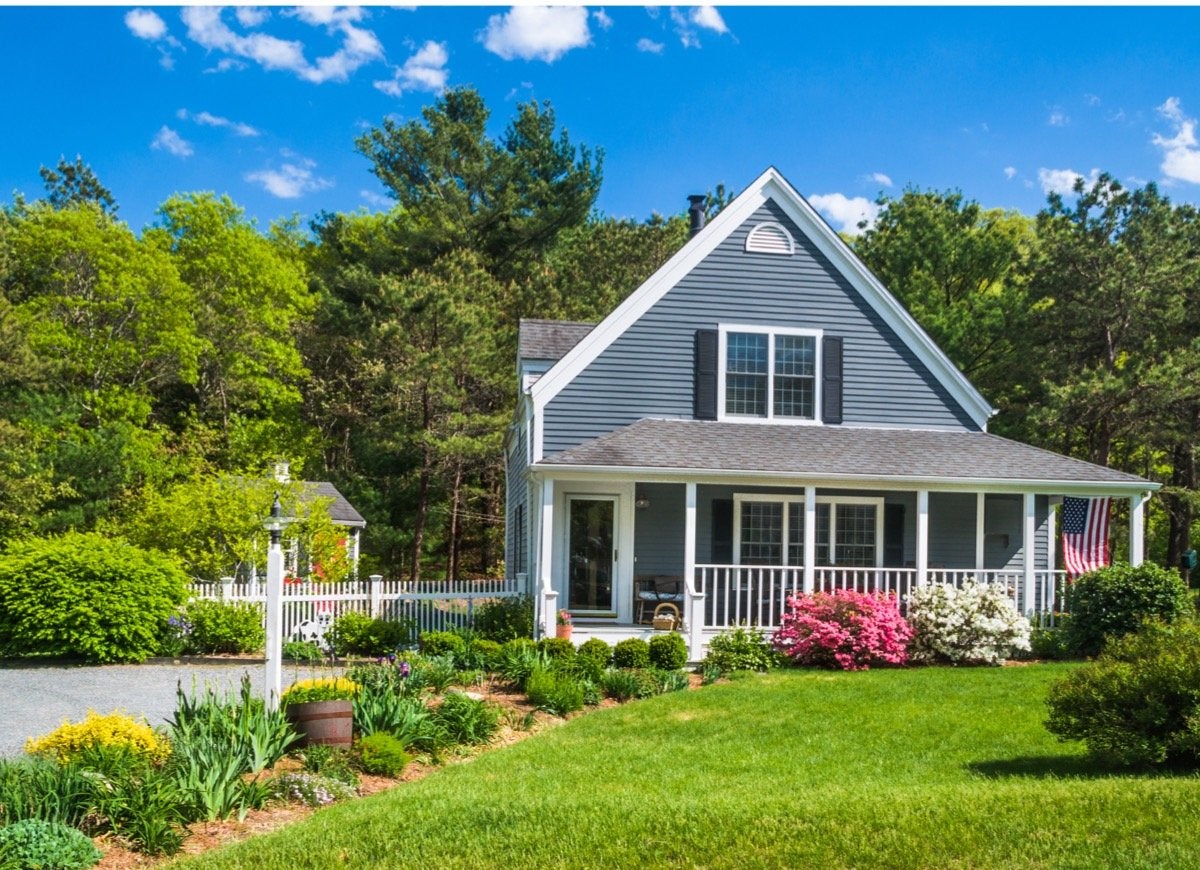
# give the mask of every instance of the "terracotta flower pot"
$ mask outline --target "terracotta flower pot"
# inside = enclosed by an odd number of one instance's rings
[[[570,640],[572,637],[572,632],[573,626],[569,624],[565,625],[556,625],[556,637],[562,639]]]
[[[350,748],[352,744],[353,724],[352,714],[353,702],[349,700],[328,700],[287,705],[286,716],[301,737],[299,746],[324,745],[345,748]]]

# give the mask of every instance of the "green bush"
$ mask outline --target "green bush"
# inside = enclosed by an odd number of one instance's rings
[[[519,689],[524,690],[526,681],[530,673],[536,668],[549,668],[549,661],[535,643],[527,639],[520,639],[504,643],[496,670],[506,682]]]
[[[639,638],[628,638],[619,642],[614,646],[612,661],[614,667],[630,669],[649,667],[650,661],[649,644]]]
[[[356,788],[360,782],[359,776],[353,767],[351,753],[346,749],[323,744],[310,744],[300,752],[300,759],[305,771],[334,779]]]
[[[559,716],[581,709],[584,705],[584,685],[572,675],[563,672],[536,667],[528,675],[525,686],[525,691],[529,699],[537,708]]]
[[[671,632],[663,635],[657,635],[649,641],[649,658],[651,666],[665,670],[679,670],[687,664],[688,656],[688,646],[682,635],[676,632]]]
[[[420,650],[424,655],[431,656],[449,655],[454,657],[456,662],[466,655],[466,642],[463,637],[454,632],[446,631],[421,633],[419,640]]]
[[[254,604],[243,602],[224,602],[212,600],[192,600],[184,609],[184,617],[193,626],[187,641],[189,651],[205,654],[212,653],[248,653],[262,650],[265,645],[265,634],[262,609]]]
[[[1077,670],[1051,688],[1048,699],[1050,714],[1045,726],[1062,740],[1083,740],[1092,756],[1125,764],[1156,764],[1171,761],[1200,762],[1200,624],[1192,620],[1182,620],[1172,623],[1145,623],[1137,633],[1111,639],[1097,660]]]
[[[160,631],[186,596],[187,577],[173,560],[159,553],[139,549],[118,538],[71,532],[55,538],[34,538],[13,542],[0,558],[0,656],[58,656],[81,657],[90,662],[138,662],[158,653]]]
[[[499,708],[484,701],[471,698],[459,692],[449,692],[444,697],[441,704],[433,710],[433,719],[444,731],[448,740],[453,743],[464,744],[483,744],[490,741],[498,729],[500,714]]]
[[[318,645],[310,641],[288,641],[283,644],[282,651],[283,658],[298,662],[313,663],[323,660],[324,654]]]
[[[612,659],[612,649],[606,642],[599,638],[591,638],[576,649],[575,663],[576,671],[582,676],[594,683],[598,683],[607,669]]]
[[[498,599],[480,606],[475,612],[473,628],[483,638],[501,643],[518,638],[528,638],[532,636],[534,614],[532,600],[523,596]]]
[[[1063,623],[1053,627],[1032,628],[1030,636],[1030,656],[1036,659],[1051,660],[1060,660],[1070,658],[1072,653],[1067,641],[1067,629]],[[1064,622],[1067,617],[1060,617]]]
[[[702,664],[708,667],[716,668],[720,673],[733,673],[739,671],[766,671],[778,665],[778,658],[762,631],[756,628],[739,627],[715,635],[709,642],[706,656]]]
[[[55,761],[39,758],[22,757],[18,758],[0,758],[0,826],[28,818],[59,822],[69,826],[80,826],[93,809],[94,779],[78,764],[62,765]]]
[[[472,651],[480,667],[489,671],[494,670],[500,658],[502,647],[500,642],[483,638],[477,638],[472,645]]]
[[[357,743],[357,757],[360,768],[367,774],[396,778],[403,771],[411,760],[406,751],[404,743],[386,732],[378,732],[364,737]]]
[[[614,669],[607,672],[601,678],[600,687],[605,696],[620,702],[628,701],[638,696],[641,684],[636,672],[629,670]]]
[[[0,828],[0,860],[5,867],[24,868],[31,870],[83,870],[97,864],[103,855],[89,838],[77,830],[56,822],[49,822],[36,819],[26,819]]]
[[[548,660],[564,659],[568,661],[573,660],[576,656],[576,649],[573,643],[569,639],[553,637],[547,637],[538,642],[538,648]]]
[[[333,621],[328,635],[330,645],[338,656],[357,656],[374,657],[385,656],[412,642],[413,626],[410,620],[374,619],[367,614],[357,611],[346,611]]]
[[[1186,587],[1176,572],[1145,562],[1142,566],[1115,565],[1090,572],[1076,579],[1067,590],[1066,602],[1070,617],[1066,630],[1067,648],[1077,655],[1094,656],[1102,650],[1107,639],[1135,632],[1146,617],[1172,620],[1188,612],[1190,601]]]

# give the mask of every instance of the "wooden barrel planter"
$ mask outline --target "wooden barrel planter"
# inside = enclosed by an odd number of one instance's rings
[[[330,700],[291,704],[286,707],[286,716],[300,736],[299,746],[322,745],[345,748],[350,748],[352,744],[353,724],[352,714],[353,702],[349,700]]]

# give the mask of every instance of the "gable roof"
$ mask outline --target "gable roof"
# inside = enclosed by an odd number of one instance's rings
[[[917,483],[1017,485],[1046,484],[1063,493],[1086,490],[1139,492],[1160,487],[1140,477],[982,432],[835,426],[755,426],[713,421],[644,419],[572,448],[548,456],[533,466],[546,471],[557,467],[577,471],[590,467],[604,470],[704,472],[708,477],[769,475],[773,478],[860,480]]]
[[[522,318],[519,322],[518,349],[518,359],[549,360],[559,360],[565,355],[597,325],[593,322],[577,322]]]
[[[352,527],[365,527],[366,523],[364,518],[331,482],[323,481],[305,481],[301,483],[305,499],[315,497],[331,499],[328,509],[331,521],[337,525]]]
[[[529,390],[537,413],[555,396],[760,207],[766,200],[774,200],[910,349],[982,430],[993,412],[991,406],[892,295],[881,284],[833,230],[775,168],[769,168],[599,324],[580,338]]]

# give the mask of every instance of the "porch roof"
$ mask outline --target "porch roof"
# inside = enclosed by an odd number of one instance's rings
[[[952,483],[1041,484],[1054,483],[1129,491],[1158,489],[1160,485],[1139,477],[983,432],[802,425],[779,425],[669,419],[644,419],[569,449],[547,456],[533,466],[538,469],[637,471],[693,471],[729,475],[777,475],[797,478],[920,481]]]

